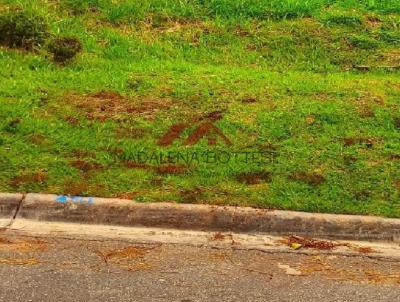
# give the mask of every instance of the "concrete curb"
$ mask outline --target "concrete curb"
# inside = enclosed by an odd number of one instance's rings
[[[0,193],[0,218],[8,218],[13,217],[21,202],[23,198],[23,194],[15,193]]]
[[[21,218],[42,221],[51,221],[128,226],[138,226],[196,230],[253,233],[264,233],[276,235],[285,235],[294,234],[304,236],[339,239],[362,240],[380,240],[400,242],[400,219],[391,219],[368,216],[321,214],[286,211],[256,209],[245,207],[217,206],[167,203],[137,203],[130,200],[80,197],[72,197],[42,194],[27,194],[20,208],[16,219]],[[7,199],[5,194],[0,194],[0,209],[7,209],[7,202],[13,204],[13,199]]]

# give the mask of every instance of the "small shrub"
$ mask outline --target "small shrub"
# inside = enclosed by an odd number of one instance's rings
[[[42,45],[45,41],[48,35],[48,26],[44,18],[24,11],[19,12],[12,12],[0,15],[0,44],[10,47],[13,47],[31,49],[34,47]]]
[[[73,59],[76,55],[82,51],[82,44],[78,38],[72,37],[60,37],[54,39],[49,43],[48,50],[53,56],[54,61],[61,63],[67,62]]]

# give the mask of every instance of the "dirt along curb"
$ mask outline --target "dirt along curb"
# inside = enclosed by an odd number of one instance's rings
[[[360,240],[378,240],[400,242],[400,219],[392,219],[368,216],[322,214],[287,211],[256,209],[245,207],[217,206],[188,204],[160,203],[138,203],[131,200],[98,198],[94,197],[78,197],[60,196],[48,194],[27,194],[19,208],[22,198],[22,194],[12,194],[2,193],[0,197],[0,217],[12,216],[13,211],[18,211],[16,219],[26,219],[38,221],[83,223],[84,224],[93,224],[154,227],[187,230],[196,230],[247,233],[262,233],[274,235],[295,235],[337,239]]]

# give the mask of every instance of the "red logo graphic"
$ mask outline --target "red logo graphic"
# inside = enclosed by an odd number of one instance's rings
[[[183,145],[193,145],[197,143],[204,138],[208,140],[208,145],[216,145],[218,138],[222,140],[226,145],[231,145],[231,142],[223,133],[213,122],[217,119],[222,118],[222,116],[218,114],[218,118],[215,118],[216,113],[215,112],[208,114],[208,120],[201,121],[185,140],[184,139]],[[167,132],[159,139],[158,144],[160,146],[167,146],[171,145],[174,141],[180,138],[184,130],[192,127],[192,125],[185,123],[179,123],[171,126]]]

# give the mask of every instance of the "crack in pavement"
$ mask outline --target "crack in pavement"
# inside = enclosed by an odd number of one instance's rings
[[[19,212],[23,203],[25,200],[27,194],[26,193],[22,193],[22,197],[20,201],[18,203],[17,207],[15,209],[13,216],[11,217],[9,222],[4,226],[0,227],[0,231],[5,231],[11,227],[16,219]]]

